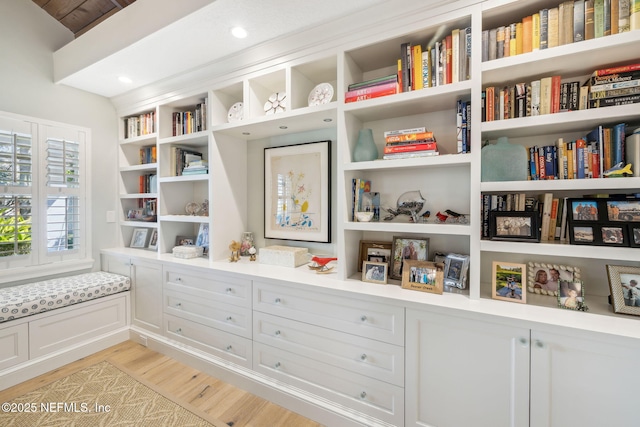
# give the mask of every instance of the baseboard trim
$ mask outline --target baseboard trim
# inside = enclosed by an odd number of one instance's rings
[[[131,334],[130,339],[144,345],[153,350],[166,355],[230,384],[247,391],[324,425],[333,426],[339,425],[346,427],[395,427],[390,424],[340,405],[308,392],[273,379],[254,371],[196,349],[136,327],[131,325]]]

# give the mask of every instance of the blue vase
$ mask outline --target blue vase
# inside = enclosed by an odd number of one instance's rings
[[[353,152],[353,161],[355,162],[376,160],[378,157],[378,151],[373,138],[373,134],[371,129],[366,128],[360,130],[357,142]]]

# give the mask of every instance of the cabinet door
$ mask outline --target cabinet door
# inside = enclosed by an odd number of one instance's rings
[[[639,425],[636,400],[637,386],[640,382],[640,372],[637,368],[640,351],[640,344],[635,340],[618,339],[596,335],[581,337],[574,334],[563,334],[534,331],[532,333],[531,364],[531,427],[555,427],[576,426],[587,427],[614,426],[618,427]]]
[[[509,326],[506,319],[504,324],[408,309],[406,324],[406,426],[455,427],[463,426],[486,427],[529,426],[529,329]]]
[[[133,324],[155,332],[161,333],[162,328],[162,314],[163,310],[162,287],[162,265],[158,263],[142,260],[132,259],[131,267],[132,289]]]

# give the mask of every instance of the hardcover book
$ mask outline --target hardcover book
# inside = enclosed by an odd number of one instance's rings
[[[558,6],[553,8],[549,9],[548,16],[548,47],[550,48],[555,47],[559,45],[559,10]]]
[[[540,17],[540,25],[539,48],[542,50],[548,48],[548,27],[549,23],[548,18],[549,9],[541,9],[539,13]]]
[[[585,40],[589,40],[595,37],[594,30],[595,32],[594,23],[594,0],[585,0],[585,18],[584,27],[585,25],[584,36]]]
[[[573,28],[573,42],[577,42],[582,41],[586,38],[584,37],[585,23],[585,4],[584,0],[575,0],[574,5]]]

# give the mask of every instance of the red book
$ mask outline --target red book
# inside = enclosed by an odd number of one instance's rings
[[[433,132],[421,132],[419,133],[413,133],[398,135],[391,135],[386,137],[385,139],[387,143],[403,142],[408,141],[413,141],[427,139],[433,139]]]
[[[356,89],[349,91],[345,92],[345,98],[362,95],[369,94],[374,94],[380,92],[387,92],[392,89],[397,91],[397,86],[398,88],[397,82],[392,81],[392,82],[377,85],[363,88]]]
[[[617,73],[628,72],[640,70],[640,63],[632,64],[614,67],[601,69],[594,71],[593,76],[602,76]]]
[[[397,88],[392,88],[394,89],[389,89],[385,91],[351,96],[345,98],[345,103],[360,101],[389,95],[397,93]]]
[[[408,144],[400,145],[384,146],[384,154],[399,153],[421,151],[437,151],[437,142],[430,142],[432,143]]]
[[[551,96],[550,113],[556,113],[560,111],[560,103],[561,81],[561,76],[557,75],[552,76],[551,85]]]
[[[495,87],[486,87],[486,116],[485,121],[494,121],[494,116],[495,110],[494,112],[495,104],[494,100],[495,92]]]

